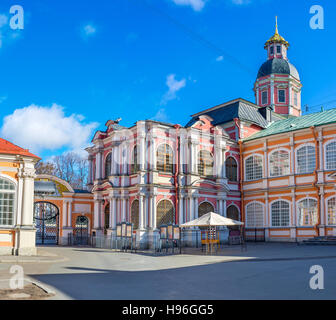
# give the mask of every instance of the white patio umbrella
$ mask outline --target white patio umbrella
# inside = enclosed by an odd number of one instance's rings
[[[208,212],[210,213],[205,214],[199,218],[183,224],[179,226],[183,228],[186,227],[193,227],[197,226],[200,227],[231,226],[237,226],[242,225],[245,223],[238,221],[225,217],[213,212]]]

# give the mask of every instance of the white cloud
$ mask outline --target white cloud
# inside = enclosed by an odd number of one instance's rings
[[[6,139],[24,148],[28,148],[33,152],[38,153],[47,150],[54,150],[65,149],[79,153],[82,153],[84,148],[88,146],[93,134],[93,130],[99,125],[96,123],[83,123],[83,116],[74,114],[66,117],[62,106],[54,104],[50,107],[46,106],[38,106],[33,104],[20,109],[16,109],[13,113],[5,117],[3,121],[3,125],[1,129],[1,136]]]
[[[217,62],[223,61],[224,57],[222,56],[218,56],[216,59]]]
[[[82,31],[82,35],[86,38],[93,36],[97,31],[96,27],[92,24],[88,24],[84,26],[83,25]]]
[[[166,113],[166,110],[163,108],[159,109],[158,111],[152,119],[153,120],[165,122],[169,122],[168,117]]]
[[[189,6],[191,6],[192,7],[194,11],[201,11],[203,8],[205,4],[205,0],[172,0],[176,5]]]
[[[168,86],[168,90],[164,95],[162,99],[161,104],[166,104],[168,101],[176,99],[176,93],[184,87],[186,86],[186,79],[184,78],[180,80],[176,80],[175,77],[177,75],[173,74],[169,74],[171,75],[168,75],[166,81],[166,85]]]

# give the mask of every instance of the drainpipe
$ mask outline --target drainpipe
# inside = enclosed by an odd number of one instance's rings
[[[178,182],[179,166],[180,156],[179,151],[180,153],[179,133],[180,125],[176,124],[174,127],[176,130],[176,140],[175,153],[176,157],[175,166],[174,183],[175,189],[175,223],[176,225],[179,218],[179,186]]]
[[[244,202],[243,183],[244,176],[243,171],[244,173],[243,164],[243,144],[242,140],[240,140],[238,141],[240,152],[240,183],[241,201],[241,219],[243,223],[244,221],[244,227],[245,225],[245,218],[244,206]]]
[[[317,186],[318,176],[317,170],[318,170],[320,166],[319,155],[319,145],[317,139],[315,130],[315,126],[310,127],[310,128],[314,137],[315,148],[315,152],[316,164],[314,172],[315,177],[314,182],[312,185],[316,188],[318,197],[318,206],[317,210],[318,214],[318,220],[316,225],[315,226],[315,227],[318,237],[320,234],[318,226],[320,225],[321,219],[320,220],[321,216],[320,207],[321,198],[319,190],[319,187]]]
[[[238,130],[238,134],[237,141],[241,138],[240,121],[239,118],[235,118],[233,119],[235,123],[235,126],[236,124]]]

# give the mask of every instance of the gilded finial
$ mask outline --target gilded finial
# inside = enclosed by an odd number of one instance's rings
[[[289,45],[289,44],[283,37],[279,35],[278,30],[278,20],[276,15],[276,17],[275,33],[265,44],[265,49],[269,44],[274,43],[279,43],[284,44],[288,49]]]

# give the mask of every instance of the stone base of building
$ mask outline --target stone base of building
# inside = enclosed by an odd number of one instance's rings
[[[10,247],[0,247],[0,255],[14,255],[15,249],[16,248]]]
[[[32,256],[37,255],[36,242],[36,229],[33,227],[23,227],[16,230],[16,240],[15,244],[16,244],[12,254],[17,255],[28,256]]]

